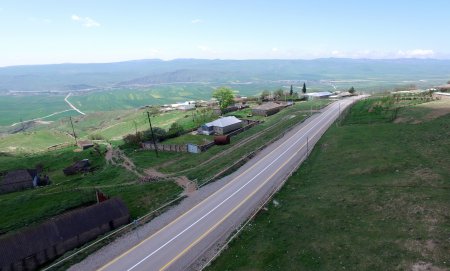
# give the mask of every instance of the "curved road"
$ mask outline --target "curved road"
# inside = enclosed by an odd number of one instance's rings
[[[142,270],[186,270],[203,255],[213,250],[213,245],[225,238],[255,210],[268,196],[304,159],[307,153],[343,110],[353,102],[355,98],[338,101],[328,106],[319,114],[315,115],[284,138],[263,156],[255,157],[248,167],[244,167],[233,174],[234,178],[217,191],[152,235],[146,238],[99,269],[112,271],[119,270],[135,271]]]

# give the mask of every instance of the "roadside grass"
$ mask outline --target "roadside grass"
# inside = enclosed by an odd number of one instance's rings
[[[450,119],[447,115],[418,124],[391,124],[384,119],[389,113],[381,112],[372,119],[378,119],[378,124],[354,114],[358,108],[367,108],[367,100],[357,103],[343,123],[353,125],[332,126],[317,144],[309,158],[274,197],[274,201],[267,205],[268,211],[261,211],[207,270],[412,270],[416,266],[427,263],[436,268],[450,268],[448,234],[450,230],[450,218],[447,213],[450,208],[450,172],[447,161],[450,150]],[[415,110],[416,106],[400,110],[399,112]],[[365,120],[367,124],[354,124]]]
[[[130,148],[123,148],[125,153],[134,163],[141,171],[145,169],[155,167],[182,157],[185,156],[190,155],[186,153],[166,152],[158,152],[158,158],[154,151],[137,149],[137,150]]]
[[[205,135],[199,135],[201,134],[196,135],[188,134],[184,134],[184,135],[166,140],[160,143],[165,144],[186,144],[190,143],[200,145],[213,141],[213,136]]]

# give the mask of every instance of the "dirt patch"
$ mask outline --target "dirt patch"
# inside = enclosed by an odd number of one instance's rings
[[[411,119],[410,118],[402,117],[397,117],[393,122],[397,124],[400,123],[409,123]]]
[[[192,193],[198,189],[197,185],[195,182],[191,181],[186,177],[185,176],[175,177],[175,182],[184,189],[184,190],[183,194],[188,196]]]
[[[449,270],[445,268],[441,268],[433,266],[431,263],[426,263],[421,261],[411,265],[413,266],[409,269],[412,271],[447,271]]]
[[[430,251],[434,251],[436,247],[439,244],[436,241],[432,240],[427,240],[425,244],[426,249],[428,249]]]
[[[427,183],[427,184],[432,185],[433,183],[434,182],[442,178],[441,177],[441,176],[430,169],[428,168],[422,168],[415,170],[413,173],[414,176],[420,180]]]
[[[145,182],[152,181],[158,181],[166,179],[167,177],[166,175],[152,168],[148,168],[144,170],[145,177],[140,180]]]
[[[433,111],[429,113],[425,116],[425,119],[430,120],[432,120],[445,115],[450,114],[450,106],[446,108],[439,108],[433,109]]]
[[[105,154],[105,158],[106,162],[113,165],[117,165],[123,167],[127,170],[133,173],[140,178],[144,178],[144,176],[137,171],[135,166],[132,160],[128,157],[119,149],[114,148],[110,145],[107,145],[107,150]]]

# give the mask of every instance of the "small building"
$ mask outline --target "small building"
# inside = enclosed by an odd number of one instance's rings
[[[450,93],[442,92],[434,92],[433,95],[434,98],[441,99],[450,99]]]
[[[38,174],[37,170],[33,169],[21,169],[17,170],[11,171],[5,175],[0,183],[0,194],[18,191],[30,188],[37,186],[37,182]]]
[[[81,140],[77,142],[78,147],[79,147],[83,150],[85,150],[94,146],[94,143],[92,141],[86,140]]]
[[[265,116],[269,116],[277,113],[286,106],[286,104],[279,102],[266,102],[252,109],[252,114],[254,115]]]
[[[328,98],[333,95],[331,92],[324,91],[326,92],[318,92],[308,93],[304,94],[307,100],[319,99],[323,99]]]
[[[129,212],[125,204],[119,198],[113,198],[90,206],[74,210],[55,217],[35,226],[33,226],[9,235],[0,237],[0,270],[35,270],[62,255],[66,252],[82,245],[109,231],[117,228],[129,222],[130,217]]]
[[[70,166],[64,169],[63,168],[63,173],[67,176],[76,174],[80,172],[88,172],[90,169],[90,164],[89,159],[85,159],[78,161],[73,164]]]
[[[201,133],[206,135],[217,134],[222,135],[238,129],[242,127],[242,121],[233,116],[229,116],[227,117],[223,117],[216,120],[212,122],[207,123],[201,126],[200,131]]]
[[[188,101],[184,102],[179,102],[175,104],[172,104],[171,107],[175,109],[186,111],[188,110],[192,110],[196,108],[196,102],[194,101]]]

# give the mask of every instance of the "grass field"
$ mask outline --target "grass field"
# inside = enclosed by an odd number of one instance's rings
[[[358,103],[340,127],[332,126],[318,143],[310,157],[275,196],[273,201],[267,206],[268,210],[260,212],[212,265],[207,270],[444,270],[450,268],[448,234],[450,230],[450,220],[448,213],[450,206],[450,172],[447,161],[450,150],[450,118],[446,115],[434,118],[422,117],[417,118],[416,110],[421,111],[423,107],[434,108],[434,103],[427,103],[398,110],[398,116],[414,118],[417,124],[394,123],[385,119],[390,114],[381,111],[374,117],[374,111],[369,112],[366,106],[375,104],[377,99]]]

